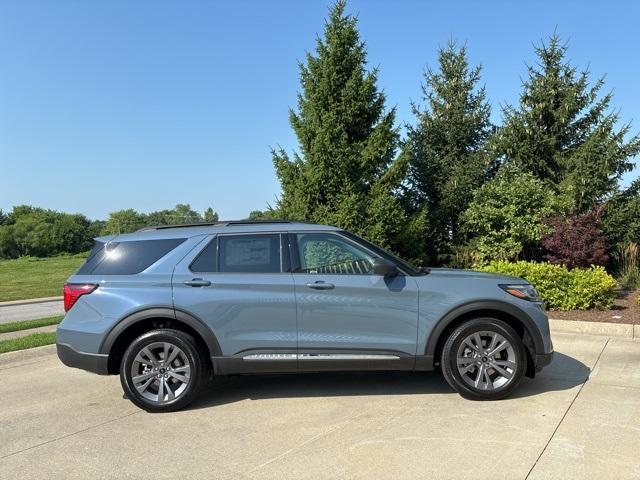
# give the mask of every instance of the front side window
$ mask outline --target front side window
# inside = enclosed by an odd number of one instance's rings
[[[375,257],[368,252],[349,241],[337,235],[320,233],[311,233],[309,234],[296,234],[296,242],[300,260],[300,267],[298,271],[302,273],[324,274],[371,275]]]
[[[281,273],[281,257],[280,234],[255,234],[253,235],[219,236],[219,254],[218,271],[232,273]]]

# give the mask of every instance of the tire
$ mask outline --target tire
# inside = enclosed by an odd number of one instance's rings
[[[517,388],[527,368],[525,348],[521,339],[511,326],[500,320],[492,318],[477,318],[468,321],[455,328],[447,339],[443,348],[441,360],[441,369],[446,380],[452,388],[465,398],[473,400],[495,400],[507,397]],[[478,337],[482,346],[478,349]]]
[[[184,408],[196,398],[205,375],[203,358],[192,336],[181,331],[170,329],[159,329],[150,331],[136,338],[129,346],[123,356],[120,371],[121,384],[127,398],[139,407],[149,412],[169,412]],[[168,366],[164,361],[167,357],[170,361]]]

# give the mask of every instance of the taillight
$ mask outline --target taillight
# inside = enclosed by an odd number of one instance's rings
[[[64,308],[65,312],[70,310],[77,300],[83,295],[88,294],[94,291],[98,286],[97,284],[83,284],[65,283],[63,289],[64,304]]]

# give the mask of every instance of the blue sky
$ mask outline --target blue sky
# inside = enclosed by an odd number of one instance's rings
[[[132,207],[142,211],[170,208],[177,203],[189,203],[200,211],[211,205],[225,218],[241,218],[273,201],[280,190],[271,164],[270,147],[280,145],[291,151],[297,144],[288,122],[288,108],[294,106],[299,85],[297,63],[314,45],[316,34],[322,31],[329,1],[237,1],[217,2],[0,0],[0,209],[24,203],[102,218],[115,209]],[[483,78],[496,122],[500,119],[499,104],[517,101],[526,62],[533,61],[532,45],[555,30],[570,42],[570,57],[577,66],[590,66],[593,76],[607,74],[607,87],[615,90],[614,104],[625,122],[633,121],[634,133],[640,130],[639,2],[537,1],[519,2],[350,0],[349,11],[358,14],[361,34],[368,46],[370,66],[380,66],[380,86],[386,92],[389,106],[396,106],[398,124],[411,122],[410,100],[419,100],[423,68],[435,65],[437,48],[452,37],[467,44],[471,62],[483,64]],[[638,176],[638,169],[625,177],[625,184]]]

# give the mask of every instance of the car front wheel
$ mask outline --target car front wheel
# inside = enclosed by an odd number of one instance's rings
[[[194,400],[197,395],[203,375],[203,363],[201,354],[193,338],[184,332],[170,329],[159,329],[145,333],[133,341],[124,354],[121,365],[120,374],[122,386],[126,396],[139,407],[151,412],[164,412],[173,411],[183,408]]]
[[[446,381],[463,397],[475,400],[492,400],[504,398],[513,392],[520,382],[526,369],[526,357],[523,342],[513,328],[501,320],[490,318],[476,318],[457,326],[447,339],[442,352],[441,367]]]

